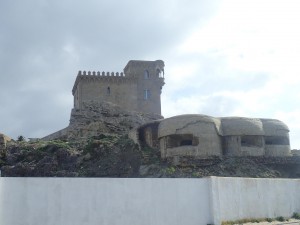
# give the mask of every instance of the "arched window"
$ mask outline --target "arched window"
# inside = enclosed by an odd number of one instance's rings
[[[146,70],[144,72],[144,79],[149,79],[150,77],[149,72],[150,71]]]
[[[107,89],[106,94],[109,95],[110,95],[111,92],[110,87],[107,87]]]
[[[160,69],[156,69],[156,75],[157,77],[161,77],[161,70]]]
[[[148,90],[144,90],[144,99],[146,100],[150,99],[151,94],[150,90],[146,89]]]

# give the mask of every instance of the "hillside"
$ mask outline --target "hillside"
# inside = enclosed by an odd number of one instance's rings
[[[7,148],[6,156],[3,156],[0,162],[2,176],[49,177],[195,177],[218,176],[243,177],[296,177],[300,178],[300,172],[299,168],[300,158],[296,157],[282,158],[273,158],[269,159],[265,158],[250,157],[228,158],[219,158],[201,159],[197,160],[189,159],[176,166],[170,161],[165,161],[161,160],[159,150],[155,149],[145,148],[139,149],[138,146],[125,136],[112,134],[103,134],[83,142],[45,141],[41,141],[33,143],[23,142],[10,142]]]
[[[131,128],[151,120],[161,118],[160,116],[150,115],[125,111],[114,105],[107,103],[99,104],[89,103],[86,110],[78,111],[72,111],[70,125],[63,132],[59,132],[55,134],[61,140],[47,141],[47,138],[34,142],[22,142],[12,141],[8,142],[4,153],[1,157],[0,164],[2,176],[49,177],[189,177],[223,176],[238,177],[300,177],[300,157],[279,157],[275,158],[249,157],[241,157],[221,158],[217,157],[205,159],[182,158],[180,162],[175,165],[172,160],[161,160],[159,149],[154,149],[147,147],[140,147],[127,137],[127,133]]]

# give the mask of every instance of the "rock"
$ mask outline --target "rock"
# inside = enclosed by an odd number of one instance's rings
[[[33,168],[27,163],[17,163],[16,165],[12,166],[4,166],[1,168],[2,174],[2,176],[11,177],[29,177],[34,175],[33,172]]]
[[[87,161],[91,159],[91,155],[92,154],[88,153],[87,154],[83,156],[83,160]]]
[[[161,167],[158,165],[152,164],[150,165],[141,165],[139,169],[139,172],[140,176],[147,176],[156,174],[158,178],[160,176],[160,172],[159,174]]]
[[[64,129],[42,138],[42,140],[52,140],[57,139],[73,141],[81,139],[83,142],[89,138],[100,135],[104,133],[113,134],[123,135],[128,133],[128,131],[134,127],[138,126],[147,122],[163,118],[162,116],[154,114],[148,114],[139,112],[129,111],[125,110],[118,106],[112,103],[108,102],[97,102],[89,101],[83,103],[83,109],[72,109],[71,114],[70,123],[68,127]]]
[[[12,139],[7,136],[1,133],[0,134],[0,156],[5,156],[6,154],[6,148],[7,142],[12,141],[10,140]]]

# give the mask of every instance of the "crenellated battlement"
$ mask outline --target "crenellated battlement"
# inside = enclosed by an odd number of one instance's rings
[[[126,76],[125,73],[121,72],[107,72],[101,71],[103,72],[97,71],[78,71],[78,74],[75,81],[72,91],[73,95],[74,95],[76,89],[79,82],[82,81],[94,82],[97,81],[105,82],[118,83],[133,82],[137,82],[137,78],[135,77]]]
[[[103,72],[97,71],[98,72],[94,71],[79,71],[78,74],[78,76],[110,76],[125,77],[125,74],[122,72],[118,73],[120,72],[107,72],[101,71]]]

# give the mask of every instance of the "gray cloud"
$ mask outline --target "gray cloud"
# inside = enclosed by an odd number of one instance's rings
[[[0,115],[0,132],[6,133],[14,138],[21,134],[29,137],[45,135],[67,125],[72,104],[71,90],[77,71],[81,69],[92,70],[121,71],[129,59],[147,59],[152,60],[160,58],[165,59],[180,42],[197,26],[201,26],[215,12],[218,1],[177,1],[173,0],[161,1],[143,1],[133,0],[119,1],[115,0],[105,1],[91,0],[87,1],[71,0],[42,0],[36,1],[32,0],[24,1],[20,0],[10,1],[6,0],[0,2],[0,97],[1,110]]]

